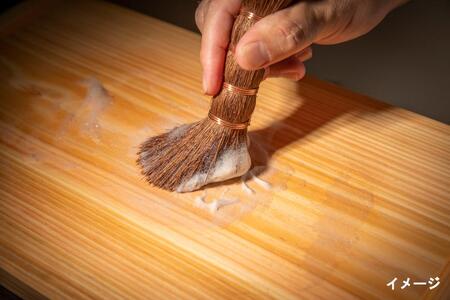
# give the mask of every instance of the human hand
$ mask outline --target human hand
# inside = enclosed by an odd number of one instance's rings
[[[264,18],[251,27],[238,43],[235,50],[235,59],[241,67],[248,70],[266,68],[266,77],[285,77],[295,80],[301,79],[305,73],[304,61],[312,57],[311,44],[336,44],[356,38],[368,32],[378,24],[393,9],[408,0],[307,0],[298,2],[286,8]],[[241,0],[203,0],[198,7],[195,16],[197,25],[202,34],[200,58],[203,68],[203,89],[206,94],[215,95],[220,89],[222,80],[225,57],[235,16],[240,12]]]

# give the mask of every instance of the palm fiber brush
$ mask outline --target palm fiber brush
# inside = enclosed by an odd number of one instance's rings
[[[212,100],[208,116],[202,120],[177,127],[161,135],[149,138],[140,147],[137,160],[147,181],[155,186],[171,191],[186,192],[195,190],[209,183],[221,181],[240,176],[246,173],[251,166],[251,160],[248,149],[249,145],[247,130],[255,106],[258,87],[264,76],[264,69],[249,71],[240,68],[234,59],[233,52],[239,40],[250,27],[261,18],[287,6],[290,0],[243,0],[240,13],[235,20],[225,62],[224,79],[222,89]]]

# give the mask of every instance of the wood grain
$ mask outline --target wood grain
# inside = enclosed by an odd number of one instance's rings
[[[206,188],[207,202],[224,194],[241,199],[238,204],[228,206],[212,214],[195,206],[195,199],[206,191],[183,194],[170,193],[150,187],[142,179],[134,162],[136,146],[147,137],[206,116],[210,99],[201,94],[201,69],[198,58],[200,37],[188,31],[107,3],[90,1],[69,1],[58,4],[34,21],[0,40],[0,253],[1,283],[25,298],[49,298],[160,299],[183,298],[212,299],[416,299],[420,297],[449,299],[448,266],[450,250],[450,130],[449,126],[405,110],[396,108],[309,77],[298,83],[271,79],[262,84],[251,128],[252,152],[261,172],[260,177],[273,185],[272,189],[266,190],[250,180],[253,196],[243,192],[239,179]],[[394,278],[424,281],[440,275],[441,285],[432,291],[422,285],[392,290],[385,285]],[[94,107],[100,92],[85,84],[87,78],[96,78],[113,99],[103,107]]]

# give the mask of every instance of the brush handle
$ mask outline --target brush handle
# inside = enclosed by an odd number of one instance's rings
[[[250,18],[244,14],[239,14],[236,18],[233,27],[229,46],[226,57],[223,77],[225,82],[237,87],[245,89],[257,89],[264,76],[264,69],[250,71],[242,69],[236,62],[233,51],[242,36],[257,22],[257,18]],[[214,97],[211,104],[210,113],[230,123],[241,123],[249,121],[255,107],[256,101],[256,95],[246,95],[230,93],[223,89]],[[242,11],[250,12],[260,17],[264,17],[286,7],[291,0],[244,0],[242,3]]]

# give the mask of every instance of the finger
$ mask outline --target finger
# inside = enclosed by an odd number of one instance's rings
[[[204,21],[206,12],[208,8],[210,1],[211,0],[204,0],[200,2],[195,12],[195,21],[198,28],[201,33],[203,30]]]
[[[236,48],[236,60],[242,68],[251,70],[261,68],[283,60],[311,45],[317,35],[320,31],[322,27],[320,20],[323,20],[314,9],[314,2],[299,2],[293,6],[275,13],[264,18],[253,26],[240,40]]]
[[[311,58],[312,56],[312,47],[307,47],[298,53],[280,62],[274,64],[265,68],[264,80],[268,77],[287,77],[291,79],[295,76],[296,77],[299,79],[303,78],[305,71],[305,67],[303,62]],[[287,74],[289,76],[284,76]]]
[[[225,56],[229,41],[230,35],[234,20],[234,16],[238,14],[240,7],[240,0],[211,0],[204,18],[203,32],[201,44],[201,50],[200,55],[203,68],[203,89],[205,94],[214,95],[219,91],[222,80]]]
[[[302,50],[298,53],[294,55],[296,58],[302,62],[304,62],[312,58],[312,48],[310,47],[308,47]]]
[[[304,77],[305,73],[305,67],[302,61],[301,61],[295,56],[291,57],[268,67],[266,67],[265,78],[270,77],[283,77],[288,78],[295,81],[299,80]]]

